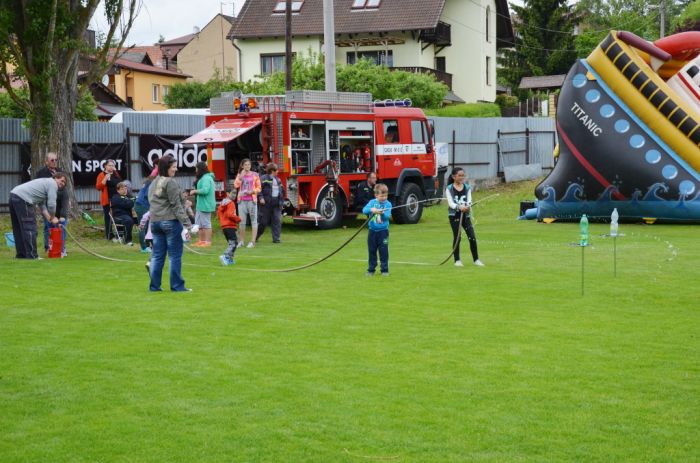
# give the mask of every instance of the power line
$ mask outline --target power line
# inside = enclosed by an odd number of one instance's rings
[[[508,40],[500,39],[501,42],[517,48],[523,48],[533,50],[552,52],[560,51],[567,52],[576,52],[576,49],[561,49],[557,48],[553,49],[540,47],[534,47]],[[490,39],[498,39],[495,34],[489,36],[483,31],[468,25],[452,17],[444,16],[444,18],[452,22],[460,25]],[[604,30],[585,31],[595,33],[611,31],[609,29],[602,29]],[[549,29],[534,27],[537,29],[546,30],[566,34],[566,32],[549,30]],[[474,0],[470,0],[471,2],[476,4]],[[479,6],[483,9],[484,7],[477,4]],[[500,15],[498,16],[507,17],[504,15]]]
[[[540,30],[548,32],[564,34],[569,34],[571,33],[559,30],[555,30],[536,26],[529,26],[531,27]],[[634,19],[631,19],[623,23],[616,27],[619,29],[623,29],[626,25],[631,24]],[[499,17],[511,20],[511,15],[505,15],[496,11],[495,15]],[[609,31],[611,29],[607,28],[606,29],[594,30],[587,30],[586,32],[598,33],[605,32]],[[468,0],[472,3],[481,8],[485,10],[488,8],[479,3],[474,0]],[[659,13],[653,12],[657,15]]]
[[[558,51],[575,52],[575,49],[551,49],[535,47],[531,47],[523,44],[517,44],[514,42],[502,39],[501,38],[501,42],[511,45],[517,48],[525,48],[534,50],[554,52],[554,51]],[[449,17],[444,17],[454,23],[456,23],[481,35],[486,36],[486,33],[480,30],[476,29],[457,20]],[[497,38],[495,35],[490,38],[495,39]]]

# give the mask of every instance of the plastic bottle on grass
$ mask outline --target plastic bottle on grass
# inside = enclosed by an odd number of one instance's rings
[[[615,237],[618,235],[618,224],[619,216],[618,212],[616,208],[615,207],[611,215],[610,230],[610,236]]]
[[[81,213],[83,219],[90,225],[96,225],[96,223],[94,220],[87,212],[83,211],[82,214]]]
[[[586,214],[583,214],[580,221],[580,245],[583,246],[587,246],[588,244],[588,219]]]

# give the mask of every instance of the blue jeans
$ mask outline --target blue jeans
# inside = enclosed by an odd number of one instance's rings
[[[369,256],[368,273],[374,273],[377,266],[377,253],[379,254],[380,262],[380,269],[381,273],[388,273],[388,266],[389,256],[388,243],[389,233],[388,229],[376,231],[372,230],[368,230],[368,252]]]
[[[170,288],[173,291],[186,291],[185,283],[182,277],[181,272],[183,248],[182,232],[183,228],[182,224],[176,220],[169,220],[167,221],[159,221],[151,223],[151,229],[153,237],[153,250],[150,262],[150,291],[161,291],[162,272],[164,267],[166,252],[169,256],[169,266]]]
[[[45,252],[48,252],[49,244],[49,228],[50,222],[43,216],[44,228],[43,227],[44,248]],[[62,235],[62,253],[66,253],[66,240],[67,234],[66,229],[68,222],[68,218],[65,218],[65,222],[63,222]]]

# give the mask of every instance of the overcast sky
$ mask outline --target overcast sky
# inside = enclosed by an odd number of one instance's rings
[[[243,3],[243,0],[230,0],[222,2],[215,0],[143,0],[141,11],[136,20],[124,45],[151,45],[157,42],[161,34],[166,41],[192,33],[195,27],[203,28],[215,15],[222,12],[227,15],[233,15],[235,7],[237,13]],[[107,26],[101,6],[92,18],[91,26],[98,32],[106,32]]]

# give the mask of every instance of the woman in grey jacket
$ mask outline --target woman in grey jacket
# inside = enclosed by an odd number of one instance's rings
[[[150,286],[150,291],[162,291],[161,286],[162,274],[166,254],[169,254],[170,284],[171,291],[192,291],[187,288],[181,274],[183,247],[183,227],[187,229],[187,234],[192,226],[186,213],[182,196],[182,190],[174,178],[177,169],[176,160],[170,156],[163,156],[158,163],[158,175],[153,181],[149,189],[148,197],[150,205],[150,219],[153,238],[153,250],[149,264]]]

